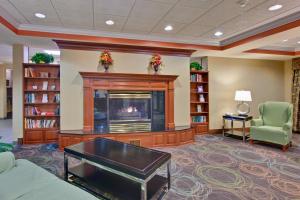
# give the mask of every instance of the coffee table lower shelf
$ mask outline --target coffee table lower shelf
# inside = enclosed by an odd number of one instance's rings
[[[68,170],[69,174],[74,176],[69,178],[69,182],[70,182],[83,188],[96,195],[105,199],[115,199],[130,200],[141,199],[141,185],[138,183],[125,178],[104,170],[98,168],[90,164],[84,162]],[[156,175],[147,183],[147,199],[161,199],[168,191],[167,187],[168,179],[162,176]]]

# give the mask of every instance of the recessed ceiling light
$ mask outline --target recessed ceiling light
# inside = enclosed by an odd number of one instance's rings
[[[296,42],[299,44],[300,44],[300,41]]]
[[[56,50],[44,50],[44,52],[52,55],[56,55],[59,56],[60,55],[60,51]]]
[[[269,11],[273,11],[281,9],[283,6],[279,4],[275,4],[277,5],[274,5],[268,8]]]
[[[218,31],[213,34],[218,37],[219,37],[223,35],[223,32],[219,31]]]
[[[287,42],[288,40],[289,39],[284,39],[283,42]]]
[[[108,25],[113,25],[114,23],[114,21],[112,20],[107,20],[105,23]]]
[[[169,31],[173,30],[173,27],[171,25],[167,25],[164,29],[165,31]]]
[[[38,18],[44,19],[45,17],[46,19],[46,15],[41,13],[35,13],[34,15]]]

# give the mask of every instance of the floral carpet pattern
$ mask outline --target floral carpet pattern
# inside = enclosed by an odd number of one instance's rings
[[[172,161],[171,170],[172,184],[171,189],[167,194],[166,199],[173,200],[178,200],[182,199],[191,200],[207,199],[212,200],[258,200],[262,199],[267,200],[293,200],[300,199],[300,134],[294,134],[293,141],[293,147],[286,152],[282,152],[279,148],[275,148],[267,145],[257,144],[252,145],[233,138],[224,138],[218,135],[207,135],[197,136],[195,143],[178,147],[166,148],[157,148],[160,150],[172,153]],[[27,159],[46,169],[57,176],[62,177],[63,169],[63,153],[57,150],[55,146],[43,145],[26,145],[22,146],[17,146],[14,151],[17,158],[22,158]]]

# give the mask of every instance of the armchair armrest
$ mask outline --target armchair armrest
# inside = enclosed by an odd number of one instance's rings
[[[263,120],[260,118],[256,119],[252,119],[250,122],[251,126],[262,126],[263,124]]]
[[[283,125],[283,130],[287,131],[291,131],[292,127],[292,122],[288,122]]]

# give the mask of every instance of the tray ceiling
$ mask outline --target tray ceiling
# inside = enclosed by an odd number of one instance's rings
[[[134,38],[145,37],[168,41],[186,41],[201,44],[218,44],[224,40],[240,35],[246,30],[250,30],[287,16],[294,14],[300,11],[300,0],[83,0],[25,0],[9,0],[0,0],[0,7],[13,17],[20,27],[46,29],[53,28],[58,29],[63,28],[67,30],[71,29],[73,32],[88,31],[99,31],[108,34],[117,34],[121,36]],[[271,12],[267,9],[274,4],[283,4],[282,9]],[[33,15],[38,12],[48,16],[44,19],[39,19]],[[175,28],[171,31],[167,32],[163,28],[169,24]],[[221,31],[225,34],[221,37],[215,37],[213,33],[217,31]],[[111,19],[116,23],[112,26],[105,25],[105,21]]]

